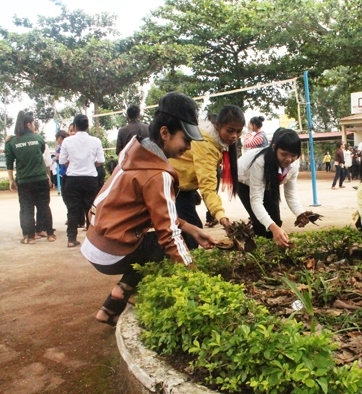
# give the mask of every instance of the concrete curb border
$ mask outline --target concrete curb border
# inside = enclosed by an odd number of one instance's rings
[[[144,347],[140,340],[140,336],[141,330],[136,319],[133,306],[129,305],[120,317],[116,329],[116,336],[118,348],[121,356],[128,368],[129,376],[126,377],[132,389],[132,394],[160,393],[161,394],[216,394],[216,392],[208,389],[203,386],[190,382],[188,376],[174,370],[166,363],[158,357],[156,353]]]

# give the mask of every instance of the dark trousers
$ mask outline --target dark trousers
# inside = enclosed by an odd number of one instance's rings
[[[216,191],[218,192],[219,187],[221,178],[221,169],[219,166],[216,172],[217,174],[217,184]],[[206,215],[206,222],[212,222],[214,219],[209,210],[207,210]]]
[[[122,282],[127,284],[133,288],[135,288],[141,279],[141,275],[133,269],[132,264],[137,263],[142,266],[151,261],[156,262],[161,262],[165,257],[165,251],[160,247],[156,233],[153,231],[148,233],[147,232],[138,248],[133,252],[114,264],[110,265],[101,265],[90,262],[100,272],[104,274],[111,275],[123,274]]]
[[[332,187],[335,187],[337,183],[338,179],[339,181],[339,186],[342,186],[344,179],[345,174],[344,169],[340,166],[342,165],[336,165],[335,168],[336,168],[335,175],[333,180]]]
[[[325,165],[326,172],[330,172],[331,170],[331,163],[330,162],[326,162]]]
[[[78,231],[77,230],[79,222],[79,218],[86,212],[87,229],[89,227],[88,212],[91,207],[93,202],[99,191],[98,181],[97,177],[83,176],[67,176],[64,186],[62,183],[63,191],[63,199],[67,207],[67,218],[68,222],[67,229],[67,233],[68,241],[71,242],[76,241]]]
[[[269,239],[273,238],[272,232],[267,230],[264,225],[262,225],[256,217],[252,209],[250,202],[250,190],[249,186],[239,182],[238,194],[241,201],[248,213],[250,217],[255,235],[262,236]],[[270,191],[265,191],[264,196],[263,205],[273,221],[280,227],[282,226],[282,222],[280,216],[280,208],[279,201],[274,197]]]
[[[35,234],[35,222],[34,215],[36,206],[37,212],[37,216],[41,222],[44,231],[49,235],[53,234],[52,221],[52,216],[49,204],[50,204],[50,189],[48,180],[46,180],[33,182],[21,183],[17,185],[18,189],[18,195],[20,207],[20,223],[23,234],[23,236],[27,236],[30,238],[34,238]]]
[[[359,165],[358,163],[356,164],[352,164],[352,179],[358,179],[359,177]]]
[[[197,213],[196,208],[196,190],[190,191],[180,191],[176,198],[176,208],[178,217],[200,228],[204,228],[203,227],[202,223]],[[181,233],[184,239],[186,244],[190,250],[198,248],[198,243],[193,237],[185,233]]]

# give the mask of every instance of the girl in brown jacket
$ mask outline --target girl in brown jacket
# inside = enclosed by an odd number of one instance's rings
[[[82,248],[83,255],[101,272],[108,275],[123,274],[121,281],[116,284],[95,318],[100,322],[115,326],[119,316],[126,307],[128,299],[141,279],[140,275],[131,267],[133,263],[144,264],[150,261],[162,261],[166,256],[189,267],[192,262],[192,257],[181,235],[182,231],[193,236],[204,248],[212,248],[217,241],[201,229],[178,218],[175,205],[175,196],[178,190],[178,180],[176,172],[168,162],[168,158],[177,158],[190,148],[191,140],[200,141],[202,137],[197,125],[197,105],[192,99],[178,92],[172,92],[161,98],[158,109],[150,126],[150,137],[142,140],[134,137],[120,153],[119,164],[96,198],[90,213],[90,226]]]

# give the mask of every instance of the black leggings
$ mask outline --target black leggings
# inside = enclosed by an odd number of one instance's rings
[[[123,274],[122,281],[133,288],[136,288],[141,279],[141,275],[133,269],[133,264],[137,263],[143,266],[148,262],[161,262],[166,256],[164,250],[158,243],[158,239],[156,234],[153,230],[152,232],[147,232],[139,246],[136,250],[117,262],[111,265],[103,265],[92,263],[91,264],[100,272],[107,275],[116,275]]]
[[[176,198],[176,208],[178,217],[186,221],[191,224],[196,226],[200,228],[203,228],[202,222],[197,213],[196,208],[196,190],[189,191],[180,191]],[[182,235],[184,239],[187,246],[190,250],[198,248],[198,244],[196,240],[190,235],[183,232]]]
[[[264,225],[262,225],[256,217],[251,207],[250,200],[250,188],[249,186],[239,182],[238,194],[241,201],[250,216],[250,219],[252,223],[255,235],[262,236],[269,239],[273,238],[272,232],[267,230]],[[282,222],[280,216],[280,210],[279,201],[275,199],[270,191],[265,191],[264,196],[263,205],[273,221],[280,227],[282,226]]]

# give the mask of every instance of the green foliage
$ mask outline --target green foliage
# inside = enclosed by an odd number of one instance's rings
[[[13,118],[8,116],[3,109],[0,108],[0,143],[2,143],[5,141],[6,133],[6,129],[12,126],[14,121]]]
[[[350,92],[362,90],[362,79],[359,72],[356,77],[356,68],[346,67],[340,66],[333,70],[327,70],[310,84],[311,106],[312,117],[314,130],[318,132],[328,132],[340,128],[339,123],[339,119],[344,117],[350,113]],[[286,107],[286,113],[294,119],[298,119],[297,108],[297,104],[294,90],[288,99]],[[307,132],[308,128],[306,121],[305,107],[302,103],[300,107],[302,123],[302,129]],[[305,93],[302,84],[302,80],[298,85],[300,96]],[[332,141],[333,148],[328,147],[321,150],[328,151],[333,151],[335,141]],[[299,96],[299,102],[304,103],[305,99]]]
[[[143,330],[143,339],[146,345],[164,355],[186,354],[195,375],[212,387],[226,393],[239,393],[244,392],[279,394],[356,394],[362,392],[362,371],[356,363],[342,367],[337,366],[333,355],[338,346],[331,338],[331,333],[326,329],[318,333],[314,328],[317,317],[314,312],[315,296],[323,292],[328,298],[328,291],[334,291],[323,271],[312,273],[304,268],[305,258],[312,258],[333,265],[337,260],[362,250],[359,231],[347,227],[342,229],[332,229],[292,234],[293,248],[287,250],[276,247],[271,240],[256,238],[257,248],[253,253],[227,252],[218,250],[208,251],[201,249],[192,252],[195,263],[199,270],[191,271],[180,265],[173,264],[167,259],[158,264],[150,263],[139,269],[144,278],[138,288],[139,293],[136,308],[137,315]],[[283,285],[283,270],[292,276],[284,276],[284,283],[302,300],[305,310],[313,320],[313,326],[308,336],[302,322],[296,322],[293,315],[284,319],[274,316],[263,306],[247,295],[242,280],[243,272],[248,272],[248,278],[255,272],[255,287],[260,278],[267,280],[272,267],[274,271],[281,271],[280,278],[268,278]],[[306,284],[306,291],[301,291],[294,281]]]
[[[355,55],[361,51],[361,22],[358,16],[357,0],[348,3],[329,0],[315,2],[311,0],[297,2],[288,0],[268,1],[258,1],[250,0],[243,2],[202,0],[195,2],[184,0],[170,0],[154,11],[143,27],[140,37],[147,38],[147,44],[152,48],[161,44],[171,46],[181,53],[180,47],[190,47],[189,52],[193,56],[183,60],[181,55],[178,63],[166,63],[165,67],[171,71],[182,64],[192,69],[193,87],[201,96],[207,92],[214,93],[301,76],[304,70],[309,70],[310,79],[314,80],[326,70],[344,66],[356,72],[360,67]],[[231,101],[241,107],[260,107],[261,111],[270,114],[280,105],[284,105],[286,99],[277,88],[270,86],[259,89],[245,91],[228,96],[222,96],[211,99],[210,111],[215,111],[223,105]],[[349,55],[354,57],[353,61],[343,60],[345,44],[348,48]],[[349,83],[349,88],[356,87],[355,83]],[[348,25],[347,31],[343,25]]]
[[[247,387],[252,387],[255,393],[339,393],[342,387],[346,393],[357,393],[362,387],[362,372],[357,368],[339,370],[335,365],[332,355],[334,347],[327,332],[316,335],[303,335],[303,325],[291,319],[283,321],[270,315],[266,309],[245,296],[242,286],[225,282],[219,277],[211,277],[201,272],[193,272],[179,266],[173,269],[173,273],[166,276],[147,275],[140,284],[136,310],[140,323],[144,328],[142,336],[147,346],[163,354],[175,354],[183,352],[192,356],[191,367],[204,373],[206,382],[230,393],[236,393]],[[340,382],[343,375],[344,383]],[[350,385],[345,383],[353,381]]]
[[[17,24],[28,29],[25,33],[13,33],[3,30],[1,31],[5,53],[0,55],[1,71],[7,71],[11,79],[12,84],[18,83],[22,85],[24,90],[35,92],[39,90],[44,94],[44,89],[55,98],[71,94],[83,96],[86,106],[93,102],[96,114],[104,97],[126,91],[134,84],[138,85],[146,82],[158,63],[154,62],[140,64],[130,53],[133,43],[129,40],[120,40],[113,28],[116,16],[103,13],[93,16],[88,15],[82,10],[70,11],[62,4],[59,15],[55,17],[49,17],[39,16],[37,23],[33,25],[26,21],[18,19]],[[96,128],[98,131],[98,118],[96,118]]]
[[[224,92],[297,77],[303,94],[301,76],[304,69],[309,71],[315,130],[327,130],[339,123],[338,119],[349,114],[349,92],[362,89],[360,56],[362,52],[362,30],[360,14],[360,0],[339,1],[335,0],[252,0],[240,1],[218,0],[166,0],[164,5],[153,11],[140,30],[123,40],[114,29],[116,15],[104,13],[92,16],[81,10],[71,11],[61,3],[57,3],[60,13],[54,17],[39,16],[35,24],[26,19],[15,18],[16,25],[24,28],[22,33],[14,33],[0,28],[0,84],[8,86],[14,91],[25,91],[32,94],[49,95],[54,101],[64,97],[82,98],[85,107],[93,102],[96,114],[102,109],[108,111],[125,109],[139,93],[139,87],[156,76],[154,89],[150,93],[148,104],[156,104],[156,98],[170,90],[181,90],[192,96]],[[276,108],[287,105],[289,114],[296,118],[296,108],[292,98],[288,102],[288,94],[292,88],[289,83],[282,86],[269,86],[211,98],[208,112],[217,112],[224,104],[232,102],[243,108],[259,108],[260,112],[273,116]],[[97,134],[99,119],[103,128],[112,129],[119,119],[96,118]],[[42,105],[38,112],[45,118],[49,118],[53,109]],[[186,76],[178,70],[190,70]],[[146,123],[152,111],[148,111]]]
[[[9,180],[7,179],[0,179],[0,190],[9,190],[10,184],[9,185]]]

